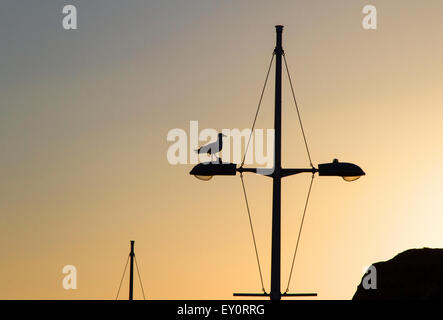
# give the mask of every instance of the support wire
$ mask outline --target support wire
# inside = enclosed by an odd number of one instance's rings
[[[130,256],[128,254],[128,256],[125,266],[124,270],[120,283],[117,294],[115,299],[116,299],[117,301],[118,297],[121,287],[124,277],[126,271]]]
[[[306,212],[309,200],[313,182],[315,174],[313,173],[312,175],[310,184],[305,204],[301,223],[299,231],[295,249],[292,261],[287,287],[285,293],[289,292],[289,288],[292,276],[295,261],[299,244],[301,234],[305,217]]]
[[[283,52],[283,56],[287,73],[294,101],[298,117],[302,133],[307,153],[310,163],[311,167],[314,168],[311,157],[305,133],[300,114],[299,109],[296,98],[292,82],[290,75],[289,70],[286,59],[285,55]]]
[[[249,219],[250,227],[254,245],[256,256],[257,263],[259,272],[262,289],[263,292],[266,293],[264,286],[262,272],[259,258],[257,246],[253,227],[251,215],[247,197],[245,186],[242,173],[240,173],[240,177],[241,179],[244,196],[247,210]]]
[[[144,300],[146,300],[146,299],[143,286],[142,281],[139,270],[138,265],[137,259],[135,255],[134,254],[136,268],[141,288]]]
[[[242,161],[240,167],[243,167],[247,153],[251,139],[256,122],[257,118],[261,105],[263,97],[267,83],[269,75],[272,65],[274,58],[274,52],[273,52],[269,66],[267,72],[263,88],[262,89],[258,105],[254,119],[252,126],[250,135],[246,147],[244,156]]]

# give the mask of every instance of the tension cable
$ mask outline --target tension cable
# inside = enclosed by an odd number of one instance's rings
[[[118,297],[121,287],[124,277],[127,267],[129,260],[130,257],[128,256],[125,266],[124,270],[120,283],[116,297],[116,301],[118,298]]]
[[[309,188],[305,204],[302,218],[299,231],[298,234],[296,245],[292,261],[291,269],[290,270],[288,282],[287,287],[285,292],[286,294],[289,290],[290,283],[292,276],[294,265],[298,249],[301,234],[305,217],[306,212],[309,200],[313,182],[315,174],[313,172],[311,179]]]
[[[269,75],[272,65],[274,58],[274,52],[273,52],[269,66],[267,72],[263,88],[261,92],[260,98],[252,126],[250,135],[246,147],[244,156],[242,161],[240,167],[243,167],[247,153],[251,139],[256,122],[257,118],[261,105],[263,97],[267,83]]]
[[[240,175],[244,196],[249,220],[252,237],[254,245],[257,263],[259,272],[262,289],[263,292],[266,293],[264,286],[262,272],[259,257],[256,241],[253,226],[250,210],[247,197],[244,181],[243,177],[243,173],[240,173]]]
[[[296,98],[293,86],[288,67],[285,55],[283,52],[283,56],[287,73],[294,101],[298,117],[302,133],[308,157],[310,162],[310,166],[313,168],[314,168],[311,157],[305,133],[300,114],[299,109]]]

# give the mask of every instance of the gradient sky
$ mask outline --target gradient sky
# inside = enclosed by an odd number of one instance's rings
[[[441,39],[443,4],[442,0],[404,0],[202,1],[103,0],[41,1],[2,0],[0,7],[0,299],[114,299],[129,249],[129,240],[136,240],[135,246],[146,295],[150,299],[230,299],[233,292],[260,292],[260,284],[239,177],[218,177],[204,183],[188,175],[192,165],[170,165],[166,159],[168,131],[176,127],[188,131],[190,120],[198,120],[201,128],[248,128],[252,122],[267,66],[275,43],[275,24],[284,24],[284,44],[314,164],[328,162],[334,158],[359,164],[368,174],[357,182],[347,183],[338,178],[315,178],[290,292],[318,292],[318,299],[351,299],[366,266],[410,248],[443,247],[442,183],[443,93],[443,43]],[[300,175],[284,179],[282,197],[282,291],[286,283],[310,176]],[[271,181],[261,176],[245,176],[267,291],[270,279]],[[309,165],[287,82],[284,77],[283,114],[283,165],[294,167]],[[269,129],[273,124],[273,72],[256,127]],[[373,3],[378,9],[378,30],[368,32],[361,27],[363,6]],[[79,30],[62,30],[62,8],[66,3],[77,6]],[[62,266],[74,264],[78,271],[78,290],[65,291],[62,287]],[[125,280],[120,297],[127,298],[127,284]],[[142,298],[138,287],[134,297]]]

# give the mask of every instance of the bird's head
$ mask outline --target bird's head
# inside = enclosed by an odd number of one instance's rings
[[[218,135],[219,139],[223,139],[221,138],[226,137],[228,136],[222,133],[219,133]]]

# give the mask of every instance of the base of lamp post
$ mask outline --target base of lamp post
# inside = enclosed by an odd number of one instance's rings
[[[279,296],[283,297],[310,297],[317,296],[317,293],[284,293]],[[233,293],[233,296],[246,297],[264,296],[268,297],[272,296],[268,293]]]

